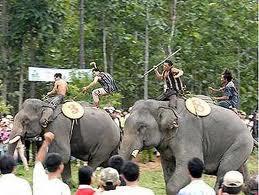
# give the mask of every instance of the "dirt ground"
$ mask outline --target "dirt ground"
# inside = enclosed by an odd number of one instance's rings
[[[133,160],[136,162],[137,162],[140,167],[141,172],[142,171],[146,171],[151,170],[153,171],[156,170],[160,170],[162,169],[160,159],[159,157],[155,157],[154,160],[154,162],[141,163],[139,159]]]

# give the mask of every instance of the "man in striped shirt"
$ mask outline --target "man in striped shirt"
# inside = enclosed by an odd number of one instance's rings
[[[183,90],[183,86],[182,82],[180,78],[183,74],[183,71],[174,67],[173,68],[173,64],[170,60],[166,60],[164,63],[163,67],[163,71],[161,75],[156,67],[155,72],[157,79],[165,81],[164,82],[164,93],[158,97],[158,100],[164,101],[168,101],[169,99],[169,106],[175,108],[177,108],[177,100],[176,96],[182,92]]]
[[[91,87],[97,84],[98,83],[100,83],[102,87],[94,90],[92,91],[92,95],[94,102],[94,106],[98,108],[99,106],[99,97],[102,96],[106,95],[111,94],[118,91],[118,89],[114,80],[110,74],[108,73],[102,72],[96,67],[92,69],[92,72],[94,76],[94,80],[88,86],[84,87],[83,88],[83,92],[85,92]]]

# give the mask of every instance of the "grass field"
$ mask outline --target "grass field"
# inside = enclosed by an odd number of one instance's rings
[[[141,170],[140,185],[152,189],[155,193],[157,195],[165,195],[165,185],[164,181],[161,167],[158,158],[155,162],[151,162],[144,164],[139,163]],[[258,152],[257,150],[253,152],[248,161],[248,168],[249,172],[251,175],[258,174]],[[28,172],[24,171],[22,166],[20,164],[17,168],[16,173],[18,175],[32,183],[32,166]],[[76,187],[77,179],[77,172],[78,168],[74,163],[72,166],[72,180]],[[206,175],[203,176],[205,180],[209,185],[213,186],[215,181],[215,177]],[[72,191],[74,192],[76,188],[73,188]]]

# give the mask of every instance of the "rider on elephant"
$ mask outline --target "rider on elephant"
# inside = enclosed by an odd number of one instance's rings
[[[84,86],[82,91],[85,92],[91,87],[95,85],[99,82],[100,83],[102,87],[100,88],[98,88],[92,91],[92,95],[94,102],[94,107],[99,107],[99,97],[102,96],[114,93],[114,92],[118,91],[118,89],[114,80],[112,76],[109,73],[101,72],[96,66],[94,62],[94,67],[92,70],[92,74],[93,72],[94,80],[87,86],[85,88]]]
[[[169,99],[169,106],[175,108],[177,108],[177,100],[176,96],[180,94],[183,90],[183,86],[182,82],[180,78],[183,74],[183,71],[174,67],[172,61],[168,60],[166,60],[165,62],[164,60],[163,70],[162,74],[160,74],[156,66],[155,72],[157,79],[165,81],[164,82],[164,93],[158,97],[158,100],[164,101],[168,101]]]
[[[53,112],[58,105],[62,103],[66,94],[68,88],[67,85],[66,81],[62,79],[62,74],[60,73],[55,73],[54,78],[55,81],[53,89],[49,92],[48,91],[47,96],[51,96],[53,97],[49,97],[46,101],[47,105],[44,107],[47,107],[47,109],[44,109],[41,121],[40,122],[43,127],[46,128],[49,121],[49,119],[53,113]]]
[[[229,109],[231,109],[236,112],[239,104],[239,99],[238,92],[232,80],[233,78],[231,72],[227,70],[225,70],[223,74],[221,76],[221,80],[223,87],[222,87],[219,89],[215,89],[211,87],[208,88],[213,92],[219,92],[219,91],[223,92],[223,96],[219,97],[215,97],[215,99],[219,101],[218,104],[220,106]]]

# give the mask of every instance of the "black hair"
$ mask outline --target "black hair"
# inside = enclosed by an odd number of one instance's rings
[[[111,157],[108,162],[108,166],[117,170],[119,174],[121,174],[122,168],[124,164],[124,162],[123,158],[119,155],[115,155]]]
[[[115,190],[116,189],[116,185],[112,185],[114,184],[111,182],[106,182],[104,186],[101,187],[103,187],[105,191]]]
[[[226,69],[223,73],[223,78],[229,82],[233,79],[232,74],[229,70]]]
[[[163,62],[169,64],[169,66],[172,66],[173,65],[172,61],[168,60],[166,60]]]
[[[2,174],[7,174],[12,173],[16,165],[15,161],[13,157],[14,156],[8,155],[3,155],[0,159],[0,170]]]
[[[62,161],[62,157],[57,153],[52,153],[48,154],[48,155],[45,161],[45,165],[49,173],[50,172],[54,172],[58,170],[59,166],[63,163]]]
[[[98,68],[94,68],[93,67],[92,72],[95,71],[95,72],[100,71]]]
[[[139,177],[139,166],[133,162],[129,161],[127,163],[126,161],[122,169],[122,173],[125,179],[128,181],[133,182],[131,181],[136,181]]]
[[[200,159],[195,157],[196,158],[191,159],[188,163],[188,169],[190,173],[190,175],[194,178],[201,178],[204,168],[204,164]]]
[[[239,194],[241,192],[242,188],[242,186],[238,187],[228,187],[224,186],[224,183],[222,187],[222,192],[225,192],[229,194]]]
[[[80,168],[78,172],[79,184],[80,185],[90,185],[91,183],[91,178],[93,174],[93,169],[89,166],[84,166]]]
[[[55,73],[54,76],[56,78],[62,78],[62,74],[60,73]]]

